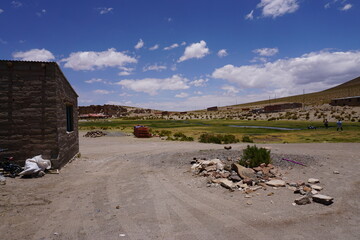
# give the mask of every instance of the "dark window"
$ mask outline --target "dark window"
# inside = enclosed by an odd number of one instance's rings
[[[71,105],[66,105],[66,111],[67,127],[67,132],[70,132],[74,130],[73,123],[73,106]]]

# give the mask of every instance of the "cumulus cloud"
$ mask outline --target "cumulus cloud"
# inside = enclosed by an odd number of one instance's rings
[[[128,79],[119,81],[117,84],[137,92],[143,92],[147,93],[151,95],[156,95],[158,91],[163,90],[180,90],[187,89],[190,87],[187,85],[188,79],[184,78],[179,75],[173,75],[172,77],[168,78],[161,79],[157,78],[148,78],[135,80],[133,79]]]
[[[31,50],[23,52],[16,52],[12,54],[13,57],[24,61],[49,61],[55,59],[54,55],[49,51],[45,49],[31,49]]]
[[[156,64],[152,65],[151,65],[143,67],[143,70],[144,72],[149,71],[159,71],[159,72],[163,70],[166,70],[167,68],[167,67],[163,65],[159,65]]]
[[[208,79],[199,79],[189,82],[189,85],[192,85],[196,87],[202,87],[206,86],[206,84],[208,81]]]
[[[262,49],[257,49],[253,50],[253,52],[261,56],[263,56],[267,57],[275,55],[279,52],[278,48],[260,48]]]
[[[141,39],[139,39],[138,43],[133,47],[136,49],[141,49],[144,45],[144,41]]]
[[[220,57],[224,57],[228,55],[227,50],[226,49],[222,49],[218,51],[217,55]]]
[[[164,48],[164,50],[169,50],[179,47],[179,44],[175,43],[170,46]]]
[[[262,8],[262,15],[265,17],[270,17],[274,18],[290,13],[297,11],[299,7],[298,0],[261,0],[261,1],[257,6],[258,8]]]
[[[227,65],[217,69],[212,73],[212,77],[219,79],[223,79],[229,82],[234,83],[243,88],[263,88],[270,86],[277,88],[281,88],[286,85],[289,89],[302,85],[306,85],[314,90],[319,90],[356,77],[360,75],[360,51],[336,52],[323,51],[308,53],[296,58],[281,59],[274,62],[270,62],[260,65],[247,65],[238,67],[231,65]]]
[[[113,11],[113,8],[100,7],[102,8],[97,8],[97,9],[99,13],[99,14],[104,15],[102,14],[107,14]]]
[[[120,76],[128,76],[132,74],[135,69],[134,68],[124,67],[123,66],[118,68],[121,70],[123,70],[117,74]]]
[[[254,10],[253,9],[250,13],[245,16],[245,19],[248,20],[253,20],[254,16],[253,18],[253,14]]]
[[[239,92],[239,90],[238,90],[233,86],[227,85],[225,85],[220,88],[225,91],[226,91],[226,94],[231,95],[233,95]]]
[[[348,4],[344,5],[341,9],[342,11],[346,11],[352,8],[352,4]]]
[[[98,90],[95,90],[92,92],[96,94],[107,95],[115,92],[101,89],[96,89]]]
[[[74,70],[91,70],[100,69],[108,67],[116,67],[120,68],[124,65],[131,63],[137,63],[136,59],[125,54],[121,52],[117,52],[115,48],[112,48],[105,51],[100,52],[88,51],[71,53],[69,57],[61,60],[61,62],[65,62],[65,67],[70,68]]]
[[[178,98],[185,98],[189,96],[189,94],[184,92],[179,93],[181,94],[176,94],[175,97]]]
[[[182,62],[187,60],[190,59],[195,58],[199,59],[204,57],[210,53],[209,48],[206,47],[206,42],[203,40],[202,40],[198,43],[194,43],[189,46],[185,48],[185,53],[184,51],[183,57],[182,55],[178,61],[178,62]]]
[[[159,45],[157,44],[153,46],[148,49],[152,51],[154,50],[157,50],[159,47]]]

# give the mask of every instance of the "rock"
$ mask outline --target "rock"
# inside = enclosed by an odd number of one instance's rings
[[[251,169],[253,169],[253,170],[257,172],[262,171],[262,168],[260,167],[256,167]]]
[[[205,169],[207,172],[216,171],[217,169],[216,165],[209,165],[211,166],[207,166]]]
[[[340,174],[340,172],[336,170],[335,171],[334,169],[333,174]]]
[[[224,149],[229,150],[233,148],[230,146],[224,146]]]
[[[291,182],[287,184],[290,186],[293,187],[298,187],[298,184],[294,182]]]
[[[321,182],[318,180],[320,179],[310,178],[309,178],[308,181],[308,183],[313,184]]]
[[[220,177],[225,178],[229,178],[231,174],[230,172],[223,172],[219,174],[222,176]]]
[[[260,189],[262,189],[262,187],[260,186],[253,186],[255,187],[251,187],[249,188],[253,191],[256,191]]]
[[[247,201],[247,205],[252,205],[252,202],[251,201]]]
[[[311,192],[312,189],[310,187],[304,186],[303,189],[303,191],[307,192]]]
[[[201,166],[200,164],[196,163],[191,166],[191,170],[192,172],[196,172],[200,170]]]
[[[313,201],[319,203],[326,205],[329,205],[333,203],[333,199],[332,197],[320,194],[316,194],[312,196]]]
[[[243,181],[243,183],[250,185],[253,185],[253,180],[250,178],[244,178]]]
[[[219,170],[224,170],[224,166],[226,166],[222,163],[216,163],[216,169]]]
[[[217,183],[221,185],[223,187],[228,189],[232,189],[234,186],[233,182],[225,178],[218,178],[220,179],[215,179],[211,182],[216,183]]]
[[[256,178],[255,171],[253,169],[244,167],[239,164],[235,163],[232,164],[232,169],[236,171],[240,177],[244,179],[245,178],[255,179]]]
[[[311,198],[308,196],[304,196],[300,198],[299,198],[294,201],[297,205],[303,205],[310,204],[311,202]]]
[[[260,166],[262,168],[266,167],[266,164],[265,163],[261,163]]]
[[[285,187],[286,185],[285,181],[276,179],[272,180],[271,180],[265,183],[269,186],[278,187]]]
[[[226,164],[224,167],[224,170],[231,172],[232,169],[230,164]]]
[[[246,193],[245,198],[251,198],[251,196],[247,194]]]
[[[317,191],[320,191],[324,188],[318,185],[310,185],[312,189],[313,189]]]
[[[245,193],[248,194],[253,192],[253,190],[249,188],[247,188],[246,190],[245,188]]]
[[[233,181],[237,182],[241,181],[241,179],[237,174],[235,175],[230,175],[229,179]]]
[[[274,192],[271,192],[267,194],[267,196],[271,196],[274,195]]]
[[[298,189],[296,187],[288,186],[288,189],[294,192]]]
[[[297,183],[297,187],[300,186],[304,185],[305,183],[302,181],[297,181],[296,185]]]
[[[312,195],[314,195],[318,194],[318,191],[317,191],[313,189],[311,192]]]
[[[234,186],[233,182],[227,179],[225,179],[221,181],[220,184],[222,187],[226,188],[231,190]]]
[[[120,209],[120,206],[118,205],[117,204],[116,209]]]
[[[239,184],[239,187],[245,189],[249,188],[250,187],[246,184]]]

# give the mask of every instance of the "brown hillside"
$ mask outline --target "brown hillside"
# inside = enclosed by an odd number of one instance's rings
[[[275,99],[259,101],[255,102],[236,105],[232,105],[231,107],[239,107],[258,106],[276,103],[285,102],[296,102],[303,103],[307,105],[319,105],[323,104],[330,103],[331,99],[338,98],[353,96],[360,96],[360,76],[354,79],[344,83],[337,86],[323,91],[312,93],[292,96]]]

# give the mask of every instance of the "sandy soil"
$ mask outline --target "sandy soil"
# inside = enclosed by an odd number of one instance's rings
[[[7,179],[7,185],[0,185],[0,239],[208,239],[360,239],[360,176],[358,172],[360,168],[360,148],[358,143],[324,144],[266,144],[275,153],[313,159],[313,163],[306,167],[294,166],[291,170],[288,166],[282,170],[285,180],[306,180],[311,177],[319,178],[324,194],[334,197],[334,202],[330,207],[315,203],[302,206],[292,206],[293,200],[299,197],[286,188],[261,190],[251,194],[252,198],[247,198],[239,191],[231,192],[223,188],[206,187],[206,178],[193,176],[189,170],[192,157],[206,154],[209,149],[223,149],[222,145],[180,142],[165,142],[158,139],[136,139],[132,137],[102,137],[97,139],[87,138],[80,138],[81,158],[77,159],[62,169],[60,175],[48,174],[42,178],[30,179]],[[246,144],[235,144],[232,151],[244,149]],[[333,174],[333,170],[338,170],[341,174]],[[270,192],[274,192],[273,196],[266,196]]]

